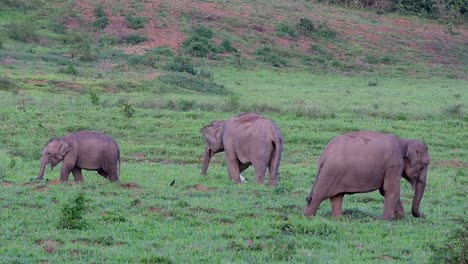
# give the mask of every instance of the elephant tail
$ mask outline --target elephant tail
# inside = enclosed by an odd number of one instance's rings
[[[322,155],[319,160],[317,168],[317,172],[315,181],[313,186],[312,187],[311,191],[308,197],[306,198],[307,204],[309,204],[311,203],[313,190],[315,189],[315,187],[319,180],[321,170],[326,159],[324,155]]]
[[[121,162],[120,155],[120,151],[121,150],[117,149],[117,157],[118,161],[117,174],[117,178],[120,179]]]
[[[281,159],[282,155],[283,147],[283,139],[281,135],[278,137],[274,138],[273,143],[274,147],[275,147],[272,161],[273,161],[272,168],[271,166],[272,171],[271,175],[275,175],[275,177],[277,177],[279,169]]]

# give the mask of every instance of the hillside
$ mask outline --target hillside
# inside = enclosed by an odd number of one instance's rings
[[[134,66],[141,64],[159,70],[170,58],[161,56],[139,60],[131,57],[145,54],[149,56],[153,50],[167,46],[173,53],[208,59],[199,63],[220,66],[226,65],[248,67],[300,68],[314,72],[338,72],[363,75],[376,73],[392,76],[406,75],[415,76],[447,76],[451,78],[467,78],[468,52],[468,29],[466,25],[450,26],[425,19],[369,10],[349,9],[308,1],[179,1],[167,1],[105,0],[101,1],[78,0],[67,2],[57,1],[44,4],[37,10],[32,9],[22,12],[6,7],[0,14],[0,25],[9,27],[3,35],[3,59],[15,58],[22,41],[43,53],[79,58],[83,61],[114,62],[119,53]],[[12,26],[22,33],[14,32]],[[38,21],[28,25],[28,21]]]
[[[468,29],[466,25],[375,9],[347,8],[315,1],[245,0],[166,0],[0,0],[0,263],[443,263],[466,263],[468,162],[467,137]],[[334,219],[329,201],[324,200],[315,217],[303,217],[306,200],[317,177],[317,161],[328,142],[337,135],[360,130],[373,130],[424,141],[429,150],[430,158],[424,195],[419,207],[426,217],[413,217],[411,209],[416,192],[407,181],[391,181],[406,214],[402,216],[400,204],[396,210],[402,220],[383,221],[384,207],[393,206],[377,191],[344,196],[343,217]],[[216,120],[224,120],[244,112],[255,112],[275,122],[282,132],[284,145],[277,186],[258,185],[253,167],[242,172],[248,183],[235,185],[229,178],[224,153],[213,155],[206,177],[201,175],[205,141],[199,130]],[[70,174],[68,182],[60,183],[61,162],[52,170],[47,165],[44,180],[38,180],[42,151],[49,140],[79,130],[95,130],[112,136],[120,147],[120,182],[111,182],[94,171],[82,170],[84,182],[77,183]]]

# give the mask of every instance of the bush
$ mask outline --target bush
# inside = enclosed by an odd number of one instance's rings
[[[24,21],[20,22],[13,22],[6,25],[4,27],[5,32],[7,36],[14,40],[15,40],[28,43],[34,43],[39,41],[39,37],[37,33],[36,34],[37,30],[36,24],[28,21]]]
[[[131,33],[131,34],[124,36],[120,39],[119,43],[122,44],[127,44],[134,45],[147,41],[147,38],[144,36],[140,35],[136,33]]]
[[[2,77],[4,76],[0,77],[0,90],[7,91],[14,91],[18,89],[18,87],[16,83],[11,79],[7,77]]]
[[[94,26],[100,29],[104,29],[109,23],[108,19],[104,11],[104,9],[102,5],[99,5],[95,7],[94,12],[97,18],[96,19],[93,23],[93,27]]]
[[[127,16],[126,20],[127,20],[128,27],[133,29],[137,29],[144,28],[145,24],[147,23],[147,19],[143,17],[137,17]]]
[[[223,95],[228,94],[228,92],[223,85],[220,85],[214,82],[210,79],[206,79],[195,76],[185,73],[171,73],[159,77],[159,80],[164,83],[188,90],[204,93],[211,94]]]
[[[58,227],[65,229],[76,229],[81,230],[87,227],[88,225],[84,218],[86,208],[85,203],[85,197],[83,193],[79,193],[77,196],[64,205],[61,211],[61,215],[58,223]]]
[[[297,27],[300,33],[305,35],[309,35],[310,34],[315,30],[314,25],[311,19],[305,18],[301,18],[297,25]]]
[[[44,0],[4,0],[0,1],[0,7],[2,4],[6,7],[13,9],[18,9],[24,12],[31,10],[36,10],[41,8],[44,6],[45,2]]]
[[[198,74],[195,68],[192,64],[189,58],[181,56],[178,56],[173,59],[173,61],[168,64],[167,64],[165,68],[170,71],[179,72],[185,72],[194,75]]]
[[[284,21],[282,21],[276,24],[275,34],[280,37],[289,37],[294,38],[298,37],[298,32],[291,26],[286,22]]]
[[[94,42],[92,38],[89,34],[81,32],[75,31],[71,31],[73,32],[68,33],[64,40],[64,43],[70,45],[70,51],[71,57],[83,61],[91,62],[97,60],[97,53],[95,49]]]
[[[278,51],[268,46],[263,46],[265,47],[258,48],[255,52],[255,54],[260,61],[270,64],[275,67],[282,67],[287,65],[288,63],[287,59],[284,58],[280,55]]]
[[[140,64],[148,67],[159,68],[163,66],[169,58],[173,56],[173,54],[171,50],[167,47],[161,47],[147,52],[143,55],[131,55],[127,57],[127,61],[128,61],[130,65],[135,66],[140,65]]]
[[[76,68],[74,63],[70,63],[65,66],[66,67],[62,67],[59,69],[59,73],[61,73],[73,75],[78,75],[79,73],[78,69]]]
[[[211,52],[216,52],[218,51],[212,39],[214,32],[209,28],[205,26],[200,26],[193,29],[190,36],[183,42],[183,50],[192,56],[197,57],[205,57]]]
[[[219,52],[227,52],[229,53],[233,52],[237,52],[237,49],[233,47],[231,41],[228,39],[224,39],[221,43],[219,48]]]

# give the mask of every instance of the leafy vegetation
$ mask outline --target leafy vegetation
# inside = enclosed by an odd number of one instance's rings
[[[121,1],[103,1],[101,11],[95,13],[96,4],[92,1],[79,1],[84,12],[76,12],[76,1],[38,1],[35,7],[19,7],[32,1],[0,1],[0,28],[26,21],[25,28],[33,26],[36,38],[16,38],[4,31],[0,35],[3,44],[0,54],[0,260],[5,263],[226,263],[350,263],[424,263],[461,262],[466,251],[466,187],[468,183],[466,141],[467,108],[466,65],[465,31],[455,25],[450,32],[446,26],[415,17],[323,5],[314,1],[272,1],[242,2],[223,1],[221,10],[219,2],[191,1],[184,6],[176,6],[171,0],[151,13],[149,2],[132,1],[124,8]],[[403,220],[392,222],[382,221],[383,199],[378,192],[345,196],[344,215],[341,219],[332,219],[330,203],[324,202],[315,218],[302,217],[305,200],[316,177],[316,162],[326,143],[337,134],[365,129],[376,130],[424,140],[429,146],[431,160],[426,191],[421,206],[425,219],[411,217],[409,210],[414,192],[409,184],[402,181],[401,197],[406,213]],[[200,129],[211,122],[249,111],[255,111],[275,121],[281,129],[285,142],[278,187],[272,188],[256,184],[252,167],[243,173],[248,183],[236,186],[228,179],[223,153],[215,154],[206,177],[199,176],[204,144]],[[53,170],[47,170],[44,181],[36,181],[42,148],[49,139],[83,129],[102,131],[114,137],[120,146],[122,163],[119,183],[111,183],[93,171],[83,171],[85,183],[59,183],[60,164]],[[115,18],[124,23],[129,14],[154,22],[154,27],[144,32],[147,42],[123,41],[122,37],[136,31],[124,27],[113,33]],[[152,34],[178,31],[182,35],[166,35],[174,42],[162,42]],[[190,47],[195,41],[202,44],[207,56],[197,56]],[[92,26],[97,17],[107,17],[109,24],[103,29]],[[278,27],[285,37],[277,35],[277,21],[283,21],[287,27]],[[180,11],[180,16],[172,16],[173,7]],[[290,28],[298,34],[291,38]]]

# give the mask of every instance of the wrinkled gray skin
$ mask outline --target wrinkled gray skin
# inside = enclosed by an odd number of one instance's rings
[[[395,135],[369,131],[361,131],[335,137],[330,141],[321,155],[318,165],[317,179],[307,200],[308,204],[305,208],[304,215],[309,216],[314,215],[323,200],[330,199],[332,206],[332,215],[337,217],[342,215],[342,202],[345,194],[362,193],[379,190],[384,199],[383,219],[390,220],[404,217],[404,211],[400,197],[400,182],[401,176],[410,183],[415,192],[412,205],[412,216],[417,217],[425,216],[418,210],[426,185],[427,171],[430,160],[427,146],[421,140],[402,139]]]
[[[275,186],[277,183],[278,170],[280,163],[283,147],[283,140],[281,132],[274,122],[254,113],[248,113],[233,117],[225,121],[215,121],[201,129],[202,134],[206,140],[206,144],[201,174],[206,175],[211,157],[216,153],[225,151],[225,158],[228,169],[229,176],[235,183],[240,183],[240,173],[246,169],[249,165],[253,165],[255,171],[257,183],[263,184],[267,167],[269,171],[269,185]]]
[[[50,164],[52,169],[59,163],[63,161],[60,173],[60,181],[67,181],[71,171],[76,181],[83,182],[82,169],[87,170],[96,171],[102,176],[114,182],[118,180],[120,165],[120,152],[117,144],[112,137],[98,132],[90,131],[79,131],[81,132],[71,133],[63,137],[55,138],[51,139],[46,145],[43,151],[41,161],[38,179],[43,179],[46,164]]]

